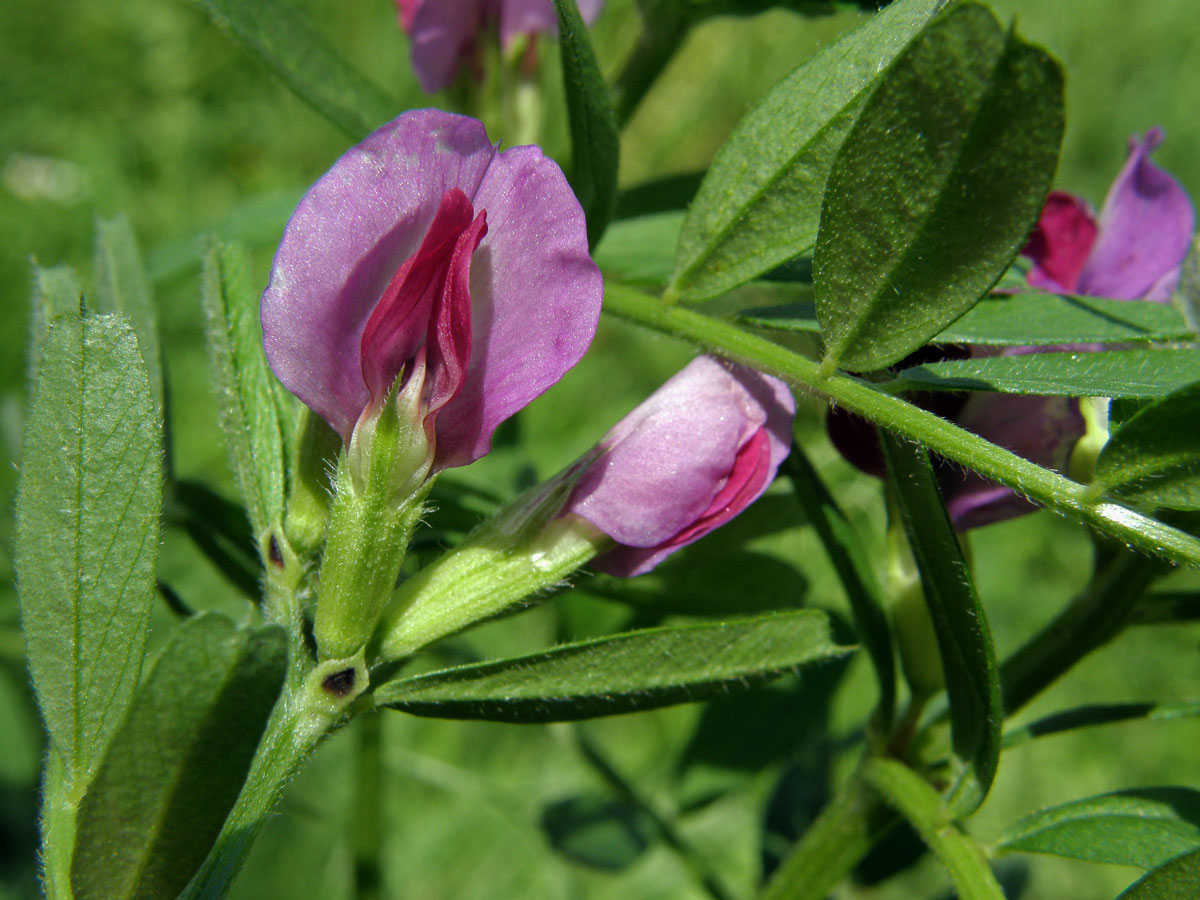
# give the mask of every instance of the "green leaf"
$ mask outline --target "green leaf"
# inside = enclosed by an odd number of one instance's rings
[[[538,654],[458,667],[386,683],[376,691],[376,702],[417,715],[516,722],[566,721],[651,709],[671,704],[696,701],[762,684],[806,664],[842,657],[852,650],[832,643],[827,615],[817,610],[802,610],[720,623],[648,629],[566,645]]]
[[[838,153],[829,176],[814,255],[815,303],[826,341],[825,366],[864,371],[881,369],[921,347],[971,307],[999,280],[1024,243],[1042,207],[1054,173],[1063,126],[1061,70],[1044,52],[1002,31],[991,12],[979,5],[963,4],[938,17],[888,69]]]
[[[956,343],[999,346],[1050,346],[1068,344],[1182,340],[1191,336],[1190,330],[1176,311],[1163,303],[1114,300],[1103,298],[1033,293],[987,297],[933,338],[932,343]],[[747,310],[738,317],[756,327],[795,332],[818,332],[819,328],[814,304],[787,304],[779,306]]]
[[[1161,398],[1191,383],[1200,369],[1200,351],[1185,348],[1116,350],[1097,352],[1081,351],[1047,352],[957,360],[925,364],[901,370],[895,380],[887,383],[888,390],[973,390],[1049,396],[1107,396],[1117,398]]]
[[[895,703],[895,662],[890,628],[883,610],[883,602],[875,572],[864,550],[865,542],[834,500],[809,459],[797,441],[783,466],[794,486],[796,496],[804,507],[807,518],[820,538],[841,581],[851,606],[857,631],[870,656],[880,691],[880,716],[882,727],[886,729],[892,721]]]
[[[270,372],[263,349],[257,292],[250,280],[248,256],[241,246],[213,243],[206,257],[203,284],[203,298],[208,327],[208,341],[216,395],[223,430],[233,467],[256,537],[282,520],[285,490],[282,434]]]
[[[968,568],[941,499],[927,450],[881,430],[880,439],[901,516],[918,569],[937,641],[949,701],[953,747],[957,756],[970,767],[963,783],[963,804],[972,809],[984,800],[998,764],[1003,717],[998,670],[986,613],[976,594]]]
[[[951,817],[951,811],[936,790],[918,774],[902,763],[891,759],[877,758],[868,761],[863,768],[864,777],[883,797],[888,804],[902,814],[913,826],[949,873],[961,900],[1004,900],[1004,893],[990,870],[982,847],[956,826]]]
[[[1051,352],[989,357],[931,363],[901,370],[887,386],[888,391],[912,390],[991,391],[1017,394],[1050,396],[1141,398],[1164,397],[1195,381],[1200,368],[1200,350],[1180,349],[1154,349],[1112,350],[1101,352]]]
[[[619,132],[608,88],[600,71],[587,29],[574,0],[555,0],[559,23],[559,38],[564,84],[572,143],[572,186],[586,214],[589,247],[597,244],[614,212],[617,195],[617,179],[619,160]]]
[[[61,316],[49,327],[27,426],[17,496],[17,573],[29,666],[54,750],[59,754],[76,789],[80,790],[129,703],[140,672],[154,587],[162,487],[162,440],[145,369],[133,330],[120,315]]]
[[[900,0],[804,63],[780,83],[740,123],[717,154],[688,213],[680,237],[670,291],[689,301],[714,298],[811,249],[816,241],[822,193],[833,158],[851,128],[865,96],[888,63],[944,4],[944,0]]]
[[[1017,745],[1031,739],[1077,729],[1138,720],[1163,721],[1200,716],[1200,701],[1175,703],[1135,703],[1086,705],[1047,716],[1004,734],[1003,744],[1005,748]]]
[[[155,408],[162,416],[163,404],[163,378],[157,319],[153,298],[136,238],[126,217],[120,214],[115,218],[98,220],[94,254],[96,289],[94,305],[98,312],[120,312],[129,318],[137,337],[142,356],[146,365]]]
[[[604,237],[596,247],[593,256],[597,264],[605,274],[633,284],[663,285],[671,273],[673,248],[683,221],[683,212],[669,211],[614,222],[606,231]]]
[[[241,789],[259,741],[283,683],[286,666],[286,641],[282,629],[272,626],[252,631],[238,628],[222,616],[206,614],[188,621],[164,650],[116,735],[79,810],[76,845],[71,876],[76,900],[152,900],[177,896],[203,862]]]
[[[1116,900],[1193,900],[1200,895],[1200,849],[1175,858],[1150,872],[1120,895]]]
[[[1180,854],[1200,847],[1200,792],[1182,787],[1160,787],[1117,792],[1088,798],[1041,810],[1025,817],[1004,832],[997,843],[997,849],[1049,854],[1094,862],[1130,865],[1151,869]]]
[[[33,281],[30,330],[30,347],[28,359],[28,377],[30,384],[35,383],[42,357],[42,348],[49,325],[57,317],[68,314],[78,315],[81,309],[82,289],[80,279],[74,270],[65,266],[44,268],[34,265],[32,271]]]
[[[1097,459],[1094,489],[1148,507],[1193,510],[1200,509],[1200,382],[1196,382],[1141,410],[1122,425],[1111,438]],[[1192,374],[1200,374],[1199,367]]]
[[[220,25],[226,27],[297,96],[354,139],[360,139],[404,109],[407,104],[390,96],[353,67],[317,34],[296,8],[279,0],[194,0]]]

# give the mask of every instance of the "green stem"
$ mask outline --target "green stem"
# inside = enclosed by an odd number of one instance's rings
[[[948,421],[843,372],[824,373],[818,363],[730,323],[677,306],[665,304],[655,298],[610,281],[606,283],[605,310],[611,314],[682,339],[787,380],[969,468],[1061,514],[1076,519],[1141,551],[1176,564],[1200,567],[1200,539],[1115,503],[1091,501],[1086,487],[1024,459]]]
[[[914,827],[947,870],[962,900],[1004,900],[1004,893],[991,871],[981,846],[957,827],[943,799],[925,779],[903,764],[894,760],[879,758],[866,762],[862,775],[885,799],[887,803],[902,814]]]
[[[824,900],[830,890],[844,878],[896,821],[895,816],[882,805],[874,791],[862,780],[861,771],[856,771],[815,820],[774,873],[757,900]]]
[[[662,839],[674,852],[698,883],[716,900],[731,900],[734,896],[708,864],[705,858],[683,838],[669,818],[659,812],[651,802],[627,779],[614,766],[578,725],[568,726],[576,746],[587,761],[611,788],[627,802],[641,810],[653,824]]]
[[[75,817],[80,798],[73,796],[61,758],[52,748],[48,748],[46,768],[43,775],[41,821],[41,838],[42,885],[44,896],[49,900],[72,900],[73,894],[70,877],[70,870],[75,838]]]
[[[356,900],[379,900],[382,896],[382,876],[381,872],[383,807],[382,802],[382,715],[376,713],[359,717],[359,763],[354,832],[354,871]]]
[[[286,786],[324,738],[346,721],[354,701],[368,686],[365,664],[360,657],[354,660],[337,660],[324,663],[297,677],[299,669],[293,665],[283,693],[270,718],[237,803],[226,820],[210,854],[178,900],[219,900],[227,894],[255,839],[269,818]],[[346,668],[354,668],[349,690],[331,693],[326,686],[326,678]]]

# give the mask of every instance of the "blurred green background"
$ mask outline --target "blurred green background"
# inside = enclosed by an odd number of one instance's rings
[[[127,213],[144,249],[159,305],[172,408],[177,472],[233,492],[209,394],[198,289],[199,236],[211,232],[249,243],[263,284],[274,245],[295,199],[349,144],[348,138],[293,96],[197,7],[183,0],[19,0],[0,9],[0,300],[9,324],[0,333],[0,446],[14,464],[19,457],[31,262],[89,270],[95,217]],[[434,722],[385,716],[382,848],[384,896],[438,898],[704,897],[681,862],[635,822],[579,812],[613,803],[616,795],[581,758],[574,729]],[[1126,137],[1160,123],[1169,135],[1156,160],[1200,197],[1200,67],[1194,65],[1200,18],[1179,0],[995,0],[994,9],[1060,58],[1067,70],[1068,124],[1058,183],[1098,204],[1124,158]],[[622,184],[702,169],[741,115],[772,83],[858,18],[851,12],[815,20],[776,11],[748,19],[711,21],[694,33],[630,123],[623,140]],[[705,783],[734,788],[678,818],[683,832],[743,896],[759,875],[764,810],[785,762],[775,759],[757,774],[723,761],[698,762],[685,751],[702,709],[689,707],[589,724],[583,731],[662,809]],[[606,321],[586,363],[522,416],[512,444],[459,477],[503,491],[565,464],[688,357],[685,347]],[[972,827],[985,840],[1032,808],[1107,790],[1166,782],[1196,785],[1200,723],[1187,721],[1112,728],[1035,742],[1005,755],[993,794]],[[239,897],[349,897],[354,879],[353,822],[360,727],[332,740],[291,790],[234,894]],[[1079,528],[1040,513],[974,535],[979,584],[1003,654],[1050,617],[1086,578],[1089,544]],[[11,559],[11,520],[0,518],[0,898],[33,897],[40,732],[22,667]],[[1200,684],[1197,627],[1133,630],[1035,703],[1030,716],[1082,702],[1189,698]],[[326,39],[407,107],[428,104],[413,82],[391,0],[292,1]],[[578,592],[561,603],[486,628],[470,640],[469,652],[516,652],[623,623],[627,609]],[[1047,859],[1012,858],[1000,870],[1023,898],[1112,897],[1137,876],[1134,870]],[[806,602],[841,609],[842,598],[815,538],[802,527],[764,537],[745,525],[749,549],[787,559],[801,571],[788,585],[807,588]],[[239,610],[236,593],[178,534],[165,533],[161,573],[192,606]],[[823,443],[817,407],[801,410],[815,456],[846,506],[879,537],[881,508],[876,485],[854,478]],[[795,718],[771,727],[793,734],[789,759],[817,785],[828,759],[804,734],[824,727],[801,693],[778,690]],[[612,0],[594,29],[602,66],[615,73],[635,34],[631,0]],[[831,729],[838,739],[853,737],[872,701],[869,675],[859,659],[837,692]],[[927,859],[895,882],[845,895],[884,898],[947,896],[946,878]],[[16,465],[0,466],[0,498],[10,510]],[[549,150],[562,150],[563,116],[551,113]],[[571,855],[553,849],[547,834],[574,834]],[[575,820],[601,823],[591,831],[561,825]],[[820,789],[794,774],[800,795]]]

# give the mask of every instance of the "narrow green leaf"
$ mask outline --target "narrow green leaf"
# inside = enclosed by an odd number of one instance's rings
[[[1200,850],[1196,850],[1169,861],[1150,872],[1120,895],[1116,900],[1193,900],[1200,895]]]
[[[206,614],[187,621],[162,654],[117,733],[80,808],[71,878],[76,900],[155,900],[177,896],[203,862],[239,793],[268,718],[281,689],[286,667],[286,640],[282,630],[273,626],[252,631],[239,628],[220,615]]]
[[[458,667],[386,683],[376,691],[376,702],[417,715],[516,722],[566,721],[651,709],[676,703],[691,702],[757,686],[804,665],[845,656],[852,648],[837,646],[830,637],[828,616],[818,610],[803,610],[719,623],[648,629],[562,646],[540,654]]]
[[[248,256],[240,246],[213,243],[205,259],[203,298],[208,327],[208,342],[221,422],[234,470],[256,537],[282,520],[284,503],[283,439],[270,371],[264,354],[258,308],[258,294],[250,280]]]
[[[745,116],[715,157],[689,211],[680,236],[670,290],[686,300],[711,299],[811,249],[816,241],[822,194],[836,152],[849,132],[865,97],[887,65],[944,4],[946,0],[899,0],[800,66],[769,93],[759,105]]]
[[[390,96],[356,69],[325,42],[304,19],[299,10],[281,0],[194,0],[220,25],[226,27],[297,96],[354,139],[360,139],[404,109],[406,104]]]
[[[958,343],[999,346],[1050,346],[1068,344],[1182,340],[1191,337],[1191,331],[1175,309],[1161,303],[1049,294],[1034,292],[986,298],[933,338],[931,343]],[[814,304],[787,304],[779,306],[747,310],[739,315],[742,320],[757,327],[794,332],[818,332],[819,328]]]
[[[1095,489],[1144,506],[1191,510],[1200,510],[1200,380],[1141,410],[1122,425],[1102,450],[1096,464]],[[1200,375],[1199,365],[1194,374]]]
[[[1001,277],[1022,246],[1039,214],[1054,173],[1063,126],[1061,69],[1049,56],[1001,29],[991,12],[977,4],[962,4],[941,15],[900,56],[881,79],[835,159],[828,180],[814,254],[815,302],[827,346],[825,364],[860,371],[881,369],[922,346],[977,302]]]
[[[1052,396],[1139,398],[1164,397],[1195,381],[1200,370],[1200,350],[1179,348],[1175,349],[1140,349],[1097,352],[1049,352],[937,362],[904,369],[887,386],[888,391],[909,390],[993,391],[1018,394]]]
[[[895,662],[890,628],[884,611],[881,593],[873,567],[864,550],[865,542],[839,507],[797,441],[784,465],[809,521],[820,538],[841,581],[852,609],[856,629],[871,658],[880,691],[880,725],[886,729],[892,721],[895,703]]]
[[[996,844],[999,850],[1041,853],[1089,861],[1153,868],[1180,854],[1200,847],[1200,792],[1183,787],[1160,787],[1117,792],[1088,798],[1037,811],[1023,818],[1005,831]]]
[[[559,41],[572,144],[572,186],[585,212],[587,223],[589,246],[596,246],[615,210],[619,158],[619,132],[608,88],[600,71],[587,29],[574,0],[555,0],[559,23]]]
[[[887,803],[910,822],[949,873],[961,900],[1004,900],[1004,893],[991,871],[982,847],[953,823],[951,811],[936,790],[918,774],[902,763],[891,759],[877,758],[866,762],[863,771],[864,777],[883,797]]]
[[[78,315],[81,309],[82,289],[80,279],[74,270],[65,266],[44,268],[34,265],[32,271],[32,294],[30,332],[30,348],[28,358],[28,379],[30,384],[35,383],[42,357],[42,348],[49,325],[58,316],[68,314]]]
[[[972,809],[983,801],[992,781],[998,761],[1003,717],[997,665],[986,614],[977,596],[957,538],[945,510],[926,449],[880,431],[881,443],[906,533],[921,576],[923,590],[936,636],[949,700],[953,749],[968,767],[972,777],[964,781],[964,804]]]
[[[113,218],[98,220],[94,254],[94,271],[96,283],[95,307],[98,312],[119,312],[128,317],[137,337],[142,356],[146,365],[155,408],[161,416],[163,408],[163,377],[156,310],[137,240],[126,217],[120,215]]]
[[[62,757],[69,779],[81,791],[97,759],[128,705],[140,672],[155,581],[161,499],[162,434],[134,331],[121,316],[60,316],[49,328],[26,431],[17,502],[17,573],[29,664],[54,751]]]
[[[1032,739],[1082,728],[1140,720],[1163,721],[1200,716],[1200,701],[1175,703],[1144,703],[1098,704],[1083,706],[1046,716],[1020,728],[1010,730],[1004,734],[1003,746],[1007,748]]]

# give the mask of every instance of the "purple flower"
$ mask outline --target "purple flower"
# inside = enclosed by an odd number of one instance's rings
[[[1064,192],[1052,192],[1024,252],[1034,263],[1028,277],[1029,284],[1049,291],[1121,299],[1168,300],[1179,280],[1181,265],[1188,252],[1195,225],[1195,214],[1188,195],[1173,177],[1152,163],[1149,156],[1164,141],[1162,128],[1151,128],[1142,142],[1135,136],[1130,137],[1128,160],[1111,186],[1097,223],[1084,201]]]
[[[497,24],[501,45],[507,49],[518,35],[556,34],[557,18],[553,0],[397,0],[400,24],[410,38],[413,68],[424,90],[432,93],[451,85],[461,65],[473,63],[478,49],[477,39],[480,32]],[[578,0],[578,7],[585,22],[591,23],[599,13],[604,0]]]
[[[1052,191],[1023,253],[1034,262],[1027,281],[1033,286],[1047,291],[1123,299],[1168,300],[1178,281],[1181,265],[1189,249],[1196,218],[1189,198],[1177,181],[1150,161],[1150,156],[1163,140],[1162,129],[1153,128],[1142,142],[1132,136],[1128,159],[1110,189],[1097,222],[1085,201],[1064,192]],[[1037,464],[1065,472],[1074,445],[1085,434],[1086,424],[1075,398],[978,393],[967,395],[915,394],[910,400]],[[1036,506],[1006,487],[943,461],[938,472],[947,508],[956,529],[963,530],[1000,521],[1035,510]],[[834,410],[826,422],[832,440],[845,457],[865,471],[882,476],[883,467],[873,426],[847,413]],[[899,367],[945,358],[947,349],[925,348],[923,358],[905,360]],[[981,356],[997,352],[990,348],[971,347],[950,356]],[[1000,351],[1006,354],[1027,353],[1039,348],[1015,347]],[[1101,350],[1101,344],[1070,349]]]
[[[377,415],[397,380],[424,427],[434,471],[467,464],[488,452],[496,426],[551,386],[582,357],[595,333],[602,296],[602,277],[588,255],[584,216],[559,167],[533,146],[498,151],[475,119],[432,110],[406,112],[347,152],[305,195],[286,227],[261,304],[265,348],[270,365],[285,386],[322,417],[349,443],[357,424]]]
[[[749,369],[704,356],[696,358],[623,419],[601,440],[562,510],[582,517],[621,545],[599,556],[594,566],[613,575],[630,576],[647,572],[677,549],[694,541],[736,516],[766,489],[789,450],[795,405],[785,383]]]

